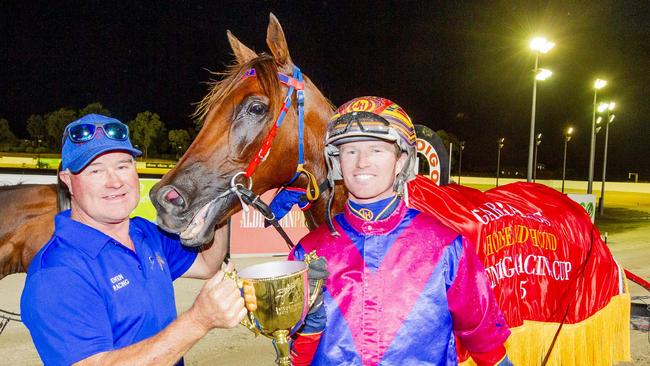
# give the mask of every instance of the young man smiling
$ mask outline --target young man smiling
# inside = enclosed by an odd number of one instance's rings
[[[327,261],[327,270],[330,274],[326,281],[322,305],[312,308],[294,342],[292,352],[294,365],[457,365],[456,338],[465,347],[478,365],[511,365],[503,345],[510,333],[498,308],[481,264],[471,245],[461,236],[444,226],[436,219],[405,206],[401,198],[406,182],[414,177],[416,164],[415,133],[411,120],[401,107],[385,98],[363,97],[352,100],[339,108],[327,126],[325,154],[328,163],[330,183],[342,179],[349,195],[344,212],[329,220],[329,227],[321,227],[304,237],[289,257],[299,259],[314,250]]]
[[[60,179],[68,186],[71,196],[71,209],[58,214],[55,219],[55,231],[51,239],[36,255],[30,265],[21,302],[22,316],[41,358],[46,365],[161,365],[183,364],[182,355],[213,328],[229,328],[238,324],[247,313],[240,292],[233,281],[225,278],[220,270],[226,251],[226,230],[218,230],[211,246],[199,253],[182,247],[177,236],[160,231],[155,224],[141,218],[128,218],[140,200],[139,183],[134,157],[142,154],[129,142],[128,127],[115,119],[91,113],[70,124],[64,130]],[[181,276],[207,280],[191,308],[177,318],[172,281]],[[254,307],[254,289],[245,286],[246,303]]]

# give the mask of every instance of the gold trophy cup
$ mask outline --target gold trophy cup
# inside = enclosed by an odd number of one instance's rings
[[[277,355],[276,364],[283,366],[290,366],[289,347],[288,339],[297,326],[302,323],[318,294],[322,289],[322,280],[319,281],[313,294],[309,294],[308,269],[308,263],[317,258],[314,252],[306,257],[305,261],[274,261],[251,266],[239,271],[236,276],[241,280],[254,286],[257,303],[257,309],[249,314],[241,323],[257,335],[261,334],[273,340]]]

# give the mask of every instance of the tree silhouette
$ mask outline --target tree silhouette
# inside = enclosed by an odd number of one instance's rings
[[[440,138],[443,142],[446,148],[449,149],[449,144],[453,142],[453,147],[455,151],[459,147],[460,141],[455,135],[444,130],[440,130],[436,131],[436,133]]]
[[[32,141],[36,141],[40,138],[41,140],[47,133],[47,129],[45,123],[45,121],[41,115],[33,114],[27,120],[26,125],[27,131]]]
[[[2,151],[7,151],[11,149],[15,145],[17,141],[15,134],[11,131],[8,120],[4,119],[5,118],[0,118],[0,146]]]
[[[89,104],[85,107],[79,110],[78,117],[80,118],[86,115],[91,114],[98,114],[106,116],[111,116],[111,114],[109,110],[105,108],[104,108],[102,104],[98,102],[94,102]]]
[[[56,111],[46,114],[44,118],[47,132],[47,136],[50,143],[49,146],[53,146],[57,150],[61,150],[63,131],[66,125],[77,119],[77,115],[76,111],[68,108],[61,108]]]
[[[149,111],[145,111],[138,114],[135,119],[130,121],[128,124],[130,131],[132,143],[143,149],[144,160],[148,158],[148,152],[149,148],[161,135],[165,128],[164,124],[160,119],[159,115],[156,114]]]
[[[168,138],[171,146],[173,150],[177,152],[177,159],[182,155],[189,145],[190,141],[190,135],[188,131],[184,129],[178,129],[176,130],[170,130],[168,134]]]

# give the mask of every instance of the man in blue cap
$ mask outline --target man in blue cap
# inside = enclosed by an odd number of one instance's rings
[[[198,253],[181,246],[177,236],[162,231],[144,218],[128,218],[139,202],[140,194],[135,158],[142,153],[131,145],[126,125],[115,119],[91,113],[71,123],[64,130],[60,178],[69,188],[71,196],[71,209],[58,214],[55,219],[55,231],[51,239],[35,256],[29,268],[21,301],[22,316],[41,358],[46,365],[112,365],[116,364],[143,365],[147,364],[164,365],[183,364],[182,356],[212,328],[229,328],[238,324],[246,314],[245,303],[234,281],[225,278],[220,270],[226,251],[227,230],[218,229],[211,247]],[[177,318],[172,281],[181,276],[207,280],[191,308]],[[254,303],[253,289],[245,288],[247,305]]]

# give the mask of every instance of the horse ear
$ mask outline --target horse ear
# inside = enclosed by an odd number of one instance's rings
[[[281,26],[278,20],[273,13],[270,13],[270,19],[267,31],[267,39],[266,37],[267,44],[272,53],[277,64],[280,66],[292,65],[285,36]]]
[[[229,43],[236,59],[239,64],[243,64],[257,57],[257,54],[252,50],[239,41],[228,29],[227,31],[227,35]]]

